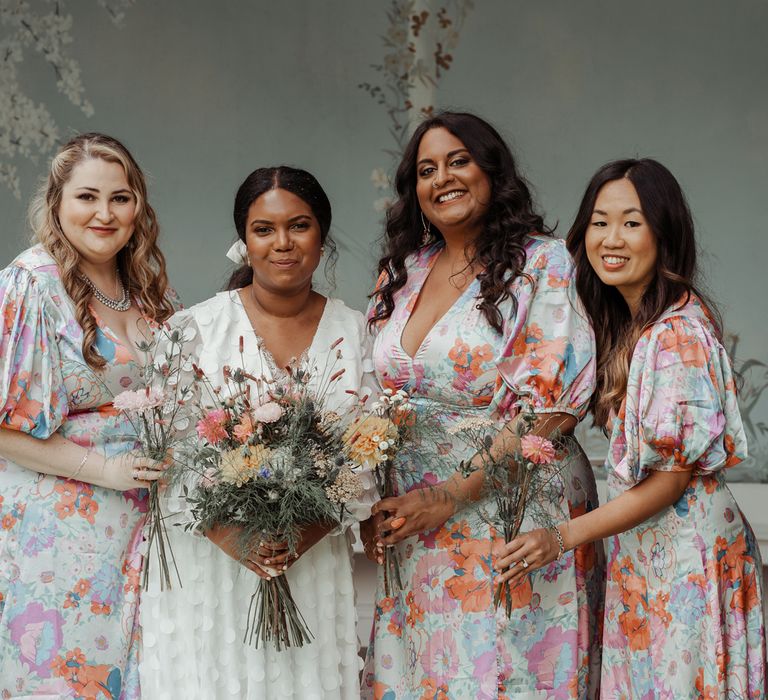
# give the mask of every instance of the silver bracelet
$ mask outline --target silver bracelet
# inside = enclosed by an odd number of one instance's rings
[[[564,539],[560,531],[558,526],[553,526],[548,529],[555,535],[556,540],[558,544],[559,551],[557,557],[558,561],[562,557],[565,552],[565,548]]]
[[[86,453],[80,462],[77,468],[72,475],[68,476],[67,479],[71,480],[75,480],[82,470],[86,463],[91,453],[91,449],[86,449]]]

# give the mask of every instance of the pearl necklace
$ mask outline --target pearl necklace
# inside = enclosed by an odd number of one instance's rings
[[[119,275],[116,272],[116,281],[119,289],[120,297],[116,299],[111,298],[105,294],[97,287],[93,281],[84,274],[80,272],[80,277],[90,289],[94,297],[106,307],[119,312],[123,312],[129,310],[132,304],[130,296],[127,289],[123,285]]]

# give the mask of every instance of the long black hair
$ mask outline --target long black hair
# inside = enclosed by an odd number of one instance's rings
[[[510,296],[509,281],[522,273],[526,260],[524,239],[527,234],[536,233],[551,235],[551,230],[545,227],[543,219],[535,210],[528,184],[519,172],[510,149],[494,127],[474,114],[444,111],[422,122],[415,131],[406,148],[395,177],[396,201],[388,211],[384,241],[385,252],[377,267],[382,279],[375,294],[377,304],[370,320],[372,324],[388,319],[394,310],[394,295],[407,282],[406,258],[424,246],[443,239],[441,232],[433,225],[428,239],[424,240],[421,213],[416,191],[418,149],[424,133],[435,128],[444,128],[461,141],[491,183],[491,200],[483,221],[481,233],[472,243],[470,266],[475,263],[483,270],[478,276],[480,283],[480,309],[492,327],[501,332],[503,319],[497,305]]]
[[[282,166],[260,168],[252,172],[241,184],[236,194],[233,212],[234,223],[239,239],[245,243],[248,212],[253,202],[266,192],[273,189],[283,189],[302,199],[310,208],[319,224],[321,240],[327,251],[326,262],[326,274],[333,265],[337,256],[336,245],[330,235],[332,216],[331,205],[327,195],[315,177],[307,171],[287,166]],[[252,283],[252,269],[245,263],[233,272],[226,286],[227,290],[238,289]]]
[[[596,424],[605,425],[612,409],[617,412],[625,394],[631,356],[641,333],[674,304],[684,305],[693,293],[702,300],[718,335],[721,336],[721,321],[716,306],[695,286],[697,277],[697,255],[693,220],[684,194],[678,182],[669,170],[656,160],[645,158],[613,161],[601,167],[589,182],[573,224],[567,236],[567,247],[575,262],[577,290],[595,329],[597,352],[597,387],[592,403]],[[634,187],[640,200],[643,214],[656,240],[657,256],[655,272],[640,301],[639,308],[634,317],[618,289],[602,282],[588,260],[585,239],[599,193],[606,183],[627,178]]]

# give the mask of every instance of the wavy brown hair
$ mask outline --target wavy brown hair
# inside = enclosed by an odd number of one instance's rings
[[[523,274],[526,258],[524,243],[525,236],[532,233],[551,235],[542,218],[535,210],[529,186],[518,170],[511,150],[494,127],[474,114],[444,111],[422,122],[415,131],[406,148],[396,173],[395,184],[397,199],[388,211],[384,239],[385,252],[378,265],[381,283],[375,293],[376,307],[368,323],[373,324],[389,319],[394,309],[394,295],[407,282],[406,258],[425,246],[443,240],[441,232],[432,224],[428,238],[424,239],[421,212],[416,192],[418,149],[424,134],[433,128],[445,128],[463,143],[476,163],[491,181],[491,200],[479,235],[473,242],[467,267],[476,266],[483,271],[477,276],[480,281],[479,308],[491,326],[501,333],[503,320],[497,305],[509,297],[516,301],[510,293],[510,281]]]
[[[693,220],[684,194],[678,182],[668,169],[652,158],[616,160],[601,167],[589,182],[574,222],[567,236],[567,247],[575,262],[577,291],[594,326],[597,351],[597,385],[591,403],[595,424],[606,427],[612,411],[618,413],[626,391],[632,353],[642,333],[672,307],[685,305],[693,293],[701,299],[719,337],[722,327],[716,306],[695,285],[697,274],[697,256]],[[606,183],[627,178],[637,191],[643,213],[656,240],[657,254],[655,274],[642,296],[637,314],[633,317],[627,304],[618,289],[602,282],[588,261],[585,240],[599,192]]]
[[[91,292],[79,273],[80,255],[63,233],[58,216],[64,185],[68,182],[75,167],[88,159],[100,159],[121,165],[136,201],[133,235],[117,256],[119,274],[131,297],[149,318],[161,323],[175,311],[166,296],[167,282],[165,259],[157,245],[158,227],[156,216],[147,199],[146,181],[143,173],[126,147],[114,138],[98,133],[84,133],[73,138],[61,148],[52,160],[48,176],[39,189],[30,206],[29,219],[35,238],[55,260],[59,268],[64,288],[74,304],[76,320],[83,330],[82,352],[86,363],[94,369],[102,369],[106,363],[95,347],[97,323],[89,307]]]

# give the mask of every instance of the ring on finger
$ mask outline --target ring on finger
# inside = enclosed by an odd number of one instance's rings
[[[526,569],[529,567],[529,564],[525,558],[523,557],[520,562],[523,568]]]

